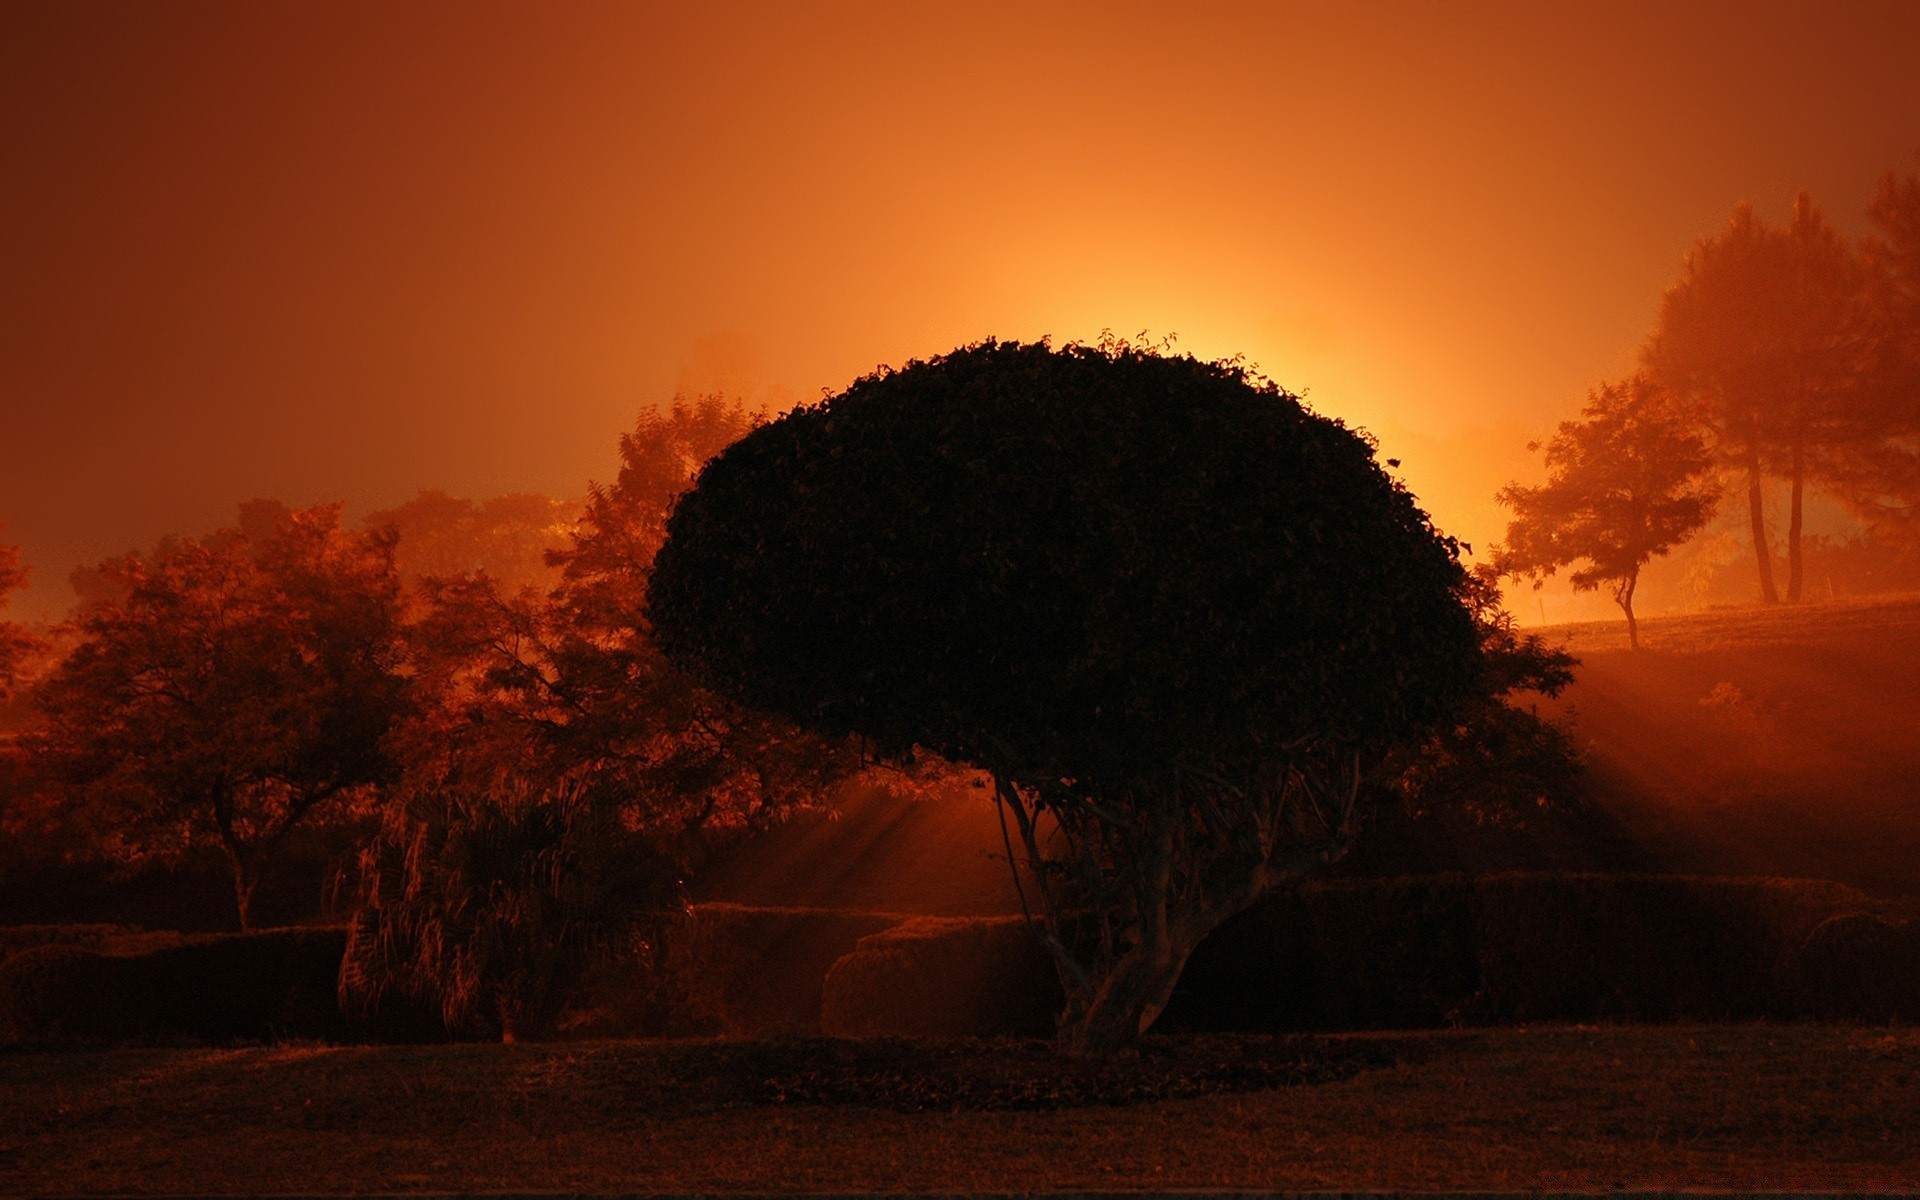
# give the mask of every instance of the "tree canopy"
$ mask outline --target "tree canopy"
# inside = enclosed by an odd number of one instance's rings
[[[1048,941],[1070,998],[1062,1029],[1069,1051],[1097,1053],[1135,1034],[1159,1012],[1193,944],[1276,881],[1337,855],[1356,828],[1362,764],[1437,725],[1473,686],[1479,661],[1456,548],[1374,460],[1369,440],[1237,367],[1127,348],[987,342],[860,380],[842,394],[759,428],[715,459],[675,510],[649,588],[649,610],[661,648],[717,690],[829,734],[858,734],[889,754],[921,746],[992,772],[1042,890]],[[1068,871],[1075,855],[1098,869]]]
[[[0,620],[0,702],[12,695],[21,667],[36,642],[17,623]],[[0,542],[0,612],[4,611],[11,593],[25,586],[28,572],[21,562],[19,547]]]
[[[1875,336],[1866,308],[1866,275],[1861,259],[1802,193],[1786,229],[1769,228],[1748,205],[1740,205],[1721,234],[1698,243],[1686,261],[1682,277],[1663,297],[1658,325],[1642,356],[1656,379],[1686,399],[1713,436],[1713,447],[1725,465],[1746,479],[1751,532],[1763,599],[1779,599],[1767,530],[1764,481],[1770,473],[1790,481],[1787,600],[1801,598],[1803,502],[1808,479],[1839,473],[1851,455],[1876,442],[1880,432],[1865,383],[1873,364]]]
[[[288,513],[272,531],[228,529],[200,541],[172,540],[148,555],[130,555],[102,566],[116,596],[84,610],[71,624],[78,643],[35,692],[44,720],[33,736],[38,759],[71,799],[94,814],[130,857],[169,856],[206,841],[219,845],[231,865],[240,925],[248,926],[251,898],[275,850],[294,826],[391,774],[384,739],[406,703],[399,636],[398,588],[389,536],[347,533],[340,528],[338,505]]]
[[[1536,585],[1565,566],[1585,563],[1569,575],[1575,590],[1593,590],[1605,584],[1626,617],[1631,645],[1638,647],[1633,600],[1642,567],[1686,540],[1710,518],[1718,496],[1709,476],[1714,461],[1692,417],[1644,373],[1622,384],[1607,384],[1591,394],[1579,420],[1563,422],[1544,448],[1549,480],[1532,488],[1510,483],[1497,498],[1515,514],[1493,559],[1501,574],[1533,578]]]

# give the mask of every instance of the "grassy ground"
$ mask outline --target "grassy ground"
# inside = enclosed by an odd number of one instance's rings
[[[1395,1189],[1566,1187],[1912,1189],[1920,1186],[1920,1030],[1783,1026],[1520,1030],[1337,1038],[1166,1038],[1105,1072],[1062,1069],[1039,1043],[771,1042],[337,1048],[148,1049],[0,1053],[0,1194],[444,1190],[1006,1190],[1124,1188]]]
[[[1777,875],[1835,879],[1883,896],[1920,896],[1920,599],[1907,597],[1750,609],[1651,619],[1642,624],[1642,650],[1626,650],[1623,623],[1587,624],[1543,631],[1549,641],[1564,640],[1582,660],[1575,683],[1549,711],[1572,712],[1575,735],[1589,756],[1591,794],[1654,859],[1658,869],[1690,873]]]

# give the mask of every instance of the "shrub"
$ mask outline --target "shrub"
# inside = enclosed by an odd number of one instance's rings
[[[852,952],[834,963],[824,979],[820,1029],[829,1035],[955,1037],[982,1034],[1050,1034],[1063,1000],[1051,963],[1021,917],[1000,918],[918,918],[862,938]]]
[[[0,1040],[17,1043],[119,1041],[186,1038],[214,1043],[287,1037],[340,1039],[352,1033],[334,1005],[334,990],[346,937],[341,928],[304,928],[180,939],[158,948],[84,949],[74,945],[44,945],[16,954],[0,966]]]

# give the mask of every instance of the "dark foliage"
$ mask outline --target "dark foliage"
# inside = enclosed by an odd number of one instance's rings
[[[438,1009],[447,1031],[457,1035],[482,1031],[506,1041],[551,1036],[582,981],[600,963],[627,957],[645,960],[649,927],[676,909],[680,881],[670,860],[646,833],[626,826],[616,803],[574,780],[544,786],[504,787],[473,795],[438,790],[422,792],[388,805],[380,832],[364,846],[355,881],[354,913],[339,977],[341,1006],[356,1015],[376,1012],[393,997]]]
[[[155,946],[153,936],[88,948],[74,944],[46,944],[17,953],[0,964],[0,1042],[87,1042],[191,1039],[212,1042],[253,1041],[293,1037],[338,1039],[354,1035],[332,1001],[345,936],[337,927],[184,938]],[[359,1031],[393,1036],[392,1026]]]
[[[1273,883],[1338,857],[1357,827],[1362,775],[1386,750],[1438,727],[1473,689],[1481,665],[1455,546],[1373,461],[1371,442],[1234,365],[1159,356],[1118,343],[1064,348],[989,342],[860,380],[844,394],[760,428],[713,461],[675,511],[649,587],[650,611],[662,650],[721,692],[831,734],[859,734],[890,755],[922,746],[989,771],[1024,843],[1068,1001],[1062,1036],[1070,1052],[1104,1053],[1152,1021],[1193,944]]]
[[[659,639],[667,652],[728,692],[834,732],[857,733],[894,752],[918,745],[1019,778],[1061,774],[1097,788],[1164,776],[1178,763],[1259,758],[1302,734],[1378,743],[1426,728],[1443,715],[1474,669],[1452,547],[1378,467],[1364,438],[1231,367],[1125,351],[988,343],[859,381],[843,395],[760,428],[716,459],[674,513],[649,593]]]
[[[977,1040],[924,1042],[877,1038],[846,1041],[774,1043],[758,1048],[754,1065],[759,1080],[757,1103],[794,1105],[861,1105],[901,1111],[1045,1111],[1094,1106],[1114,1106],[1337,1082],[1367,1071],[1421,1060],[1426,1048],[1412,1041],[1335,1042],[1309,1037],[1210,1036],[1160,1037],[1100,1063],[1063,1063],[1038,1041]]]
[[[391,536],[349,534],[340,529],[338,505],[280,514],[262,529],[227,529],[199,541],[169,541],[148,555],[129,555],[102,568],[115,584],[114,594],[83,610],[70,624],[77,644],[34,694],[44,720],[27,741],[38,774],[75,820],[91,819],[97,839],[124,859],[178,859],[198,845],[218,846],[230,862],[240,926],[247,928],[254,892],[292,830],[341,813],[395,772],[385,739],[410,702],[401,668],[399,596]]]

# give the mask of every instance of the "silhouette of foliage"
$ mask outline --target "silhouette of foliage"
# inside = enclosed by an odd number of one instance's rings
[[[1710,519],[1718,496],[1708,477],[1713,460],[1690,415],[1644,374],[1621,384],[1607,384],[1591,394],[1579,421],[1564,421],[1544,448],[1549,479],[1535,488],[1510,483],[1497,497],[1515,515],[1493,559],[1500,574],[1531,578],[1537,587],[1564,566],[1586,563],[1569,575],[1575,590],[1593,590],[1605,584],[1627,619],[1630,644],[1638,646],[1633,600],[1642,567],[1682,542]]]
[[[448,579],[484,574],[508,594],[527,587],[545,591],[555,583],[555,573],[547,562],[548,555],[566,544],[567,536],[579,515],[579,505],[532,493],[513,493],[478,502],[452,496],[441,490],[424,490],[406,503],[370,514],[362,524],[369,531],[390,526],[397,532],[396,565],[404,584],[415,587],[427,578]]]
[[[419,612],[407,631],[418,708],[395,737],[407,765],[404,780],[385,809],[381,833],[362,854],[357,875],[355,927],[343,997],[366,1006],[393,990],[434,999],[452,1028],[492,1024],[509,1038],[547,1036],[584,972],[599,958],[634,948],[635,930],[677,894],[680,876],[701,857],[712,828],[757,826],[819,799],[835,780],[860,766],[851,747],[804,736],[787,721],[741,708],[704,690],[659,654],[644,615],[645,585],[670,507],[707,459],[752,426],[742,407],[709,397],[646,416],[620,441],[621,471],[612,486],[593,485],[577,525],[548,560],[560,577],[550,594],[506,590],[486,572],[423,579]]]
[[[1065,994],[1063,1049],[1096,1056],[1135,1036],[1157,1015],[1195,944],[1272,885],[1340,856],[1359,827],[1365,780],[1389,750],[1437,727],[1472,689],[1481,667],[1455,546],[1373,461],[1371,442],[1234,364],[1210,364],[1131,348],[986,343],[861,379],[842,394],[756,430],[717,458],[675,510],[650,586],[650,611],[663,649],[717,690],[830,735],[860,734],[889,756],[921,746],[992,773],[1003,812],[1018,827]]]
[[[17,623],[0,619],[0,702],[12,696],[20,671],[38,642]],[[4,611],[11,593],[25,586],[28,572],[21,562],[19,547],[0,542],[0,611]]]
[[[1882,180],[1867,213],[1875,231],[1865,245],[1869,277],[1869,310],[1877,337],[1877,352],[1867,396],[1872,437],[1855,439],[1849,450],[1824,464],[1824,475],[1836,493],[1877,537],[1896,536],[1909,545],[1920,542],[1920,175],[1902,176],[1890,171]]]
[[[649,925],[679,902],[679,879],[653,842],[621,821],[621,804],[580,781],[505,784],[474,796],[446,790],[419,791],[385,809],[380,832],[361,850],[354,909],[340,980],[341,1001],[349,1011],[374,1012],[391,993],[433,1003],[449,1031],[494,1030],[504,1042],[551,1036],[568,1000],[593,967],[644,947]]]
[[[1478,825],[1525,826],[1539,809],[1576,807],[1580,756],[1568,729],[1520,703],[1524,697],[1556,697],[1572,681],[1578,660],[1567,651],[1549,646],[1537,635],[1520,633],[1512,615],[1502,607],[1497,569],[1483,562],[1470,573],[1461,591],[1479,633],[1482,675],[1450,723],[1395,756],[1394,789],[1407,815],[1416,818],[1429,813],[1459,814]]]
[[[706,461],[753,426],[745,408],[713,396],[644,415],[620,441],[621,469],[612,486],[592,485],[580,520],[550,560],[561,576],[550,595],[507,594],[491,576],[480,574],[425,581],[424,610],[410,631],[422,711],[405,737],[414,761],[446,783],[482,790],[537,763],[549,778],[585,773],[602,782],[618,779],[633,819],[655,827],[674,825],[691,835],[714,823],[754,823],[817,798],[833,779],[859,765],[850,752],[801,735],[789,723],[735,706],[702,689],[658,653],[644,614],[645,587],[671,505]]]
[[[1698,243],[1687,258],[1682,277],[1664,296],[1657,327],[1642,356],[1657,381],[1681,395],[1712,434],[1712,448],[1726,467],[1746,477],[1749,520],[1763,598],[1770,603],[1779,599],[1766,529],[1764,480],[1768,473],[1787,477],[1790,488],[1788,601],[1801,597],[1803,500],[1807,482],[1877,436],[1867,384],[1875,353],[1874,331],[1865,306],[1867,277],[1861,260],[1802,193],[1787,229],[1768,228],[1747,205],[1738,206],[1723,233]]]
[[[336,505],[288,513],[270,533],[224,530],[200,541],[166,541],[150,555],[130,555],[102,566],[119,598],[84,609],[70,624],[78,643],[36,691],[43,720],[27,742],[45,777],[124,858],[171,858],[207,841],[220,846],[231,867],[240,926],[248,927],[250,901],[276,850],[295,826],[346,805],[393,772],[382,741],[406,705],[391,536],[344,533]]]

